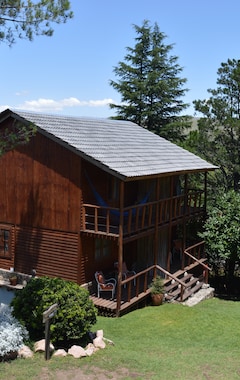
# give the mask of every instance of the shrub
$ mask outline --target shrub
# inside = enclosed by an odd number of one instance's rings
[[[51,334],[51,342],[57,342],[74,340],[82,338],[90,329],[92,325],[96,323],[97,311],[89,297],[88,291],[75,283],[57,278],[42,277],[31,279],[25,288],[18,292],[12,301],[13,310],[13,314],[25,325],[29,332],[31,339],[36,340],[44,337],[43,312],[49,308],[53,304],[58,303],[58,308],[56,314],[51,320],[50,328]]]
[[[205,241],[209,264],[213,267],[215,274],[220,274],[223,266],[225,273],[229,278],[233,277],[236,266],[240,261],[240,247],[239,243],[240,239],[240,193],[233,190],[228,191],[228,192],[216,197],[214,206],[210,210],[208,219],[205,221],[204,230],[200,235]]]
[[[24,340],[28,338],[28,332],[20,323],[16,318],[14,318],[11,312],[11,308],[7,305],[3,304],[0,304],[0,360],[4,360],[5,357],[9,354],[18,351],[22,347]]]
[[[163,279],[160,276],[156,276],[152,281],[150,285],[150,290],[152,295],[164,294],[164,283]]]

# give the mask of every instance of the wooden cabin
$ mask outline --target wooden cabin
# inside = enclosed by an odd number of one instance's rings
[[[207,173],[217,168],[193,154],[131,122],[106,119],[82,118],[14,111],[7,109],[0,114],[0,133],[18,122],[25,126],[33,123],[37,128],[36,133],[27,144],[21,144],[4,154],[0,159],[0,268],[9,270],[12,266],[19,273],[30,273],[34,269],[38,275],[57,276],[81,284],[92,284],[91,292],[94,302],[100,307],[98,298],[94,292],[94,273],[100,270],[106,275],[116,276],[118,283],[113,306],[109,306],[118,315],[131,306],[133,301],[138,302],[141,294],[147,294],[149,281],[158,273],[171,280],[177,271],[184,270],[184,266],[199,262],[203,270],[207,269],[206,263],[200,262],[202,253],[198,248],[198,257],[188,247],[201,248],[202,244],[197,241],[197,224],[205,216],[206,207]],[[123,279],[122,272],[123,262],[136,273],[134,286],[132,279]],[[123,300],[124,292],[127,293],[127,300]],[[105,302],[111,301],[105,296]],[[198,188],[194,187],[197,182]]]

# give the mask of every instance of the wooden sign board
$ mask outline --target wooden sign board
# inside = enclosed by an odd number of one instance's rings
[[[58,308],[58,304],[57,303],[52,305],[44,312],[43,313],[43,323],[46,323],[46,321],[52,318],[55,314]]]

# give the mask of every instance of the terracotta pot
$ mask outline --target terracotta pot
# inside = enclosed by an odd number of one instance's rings
[[[17,278],[16,277],[12,277],[12,279],[10,276],[9,281],[12,286],[16,286],[17,282]]]
[[[158,306],[162,304],[163,303],[163,299],[164,295],[162,294],[153,294],[155,295],[151,295],[152,299],[152,303],[154,306]]]

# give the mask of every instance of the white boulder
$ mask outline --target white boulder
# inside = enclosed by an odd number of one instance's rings
[[[68,351],[68,354],[73,356],[75,358],[86,357],[87,355],[85,351],[82,347],[77,345],[73,345]]]

